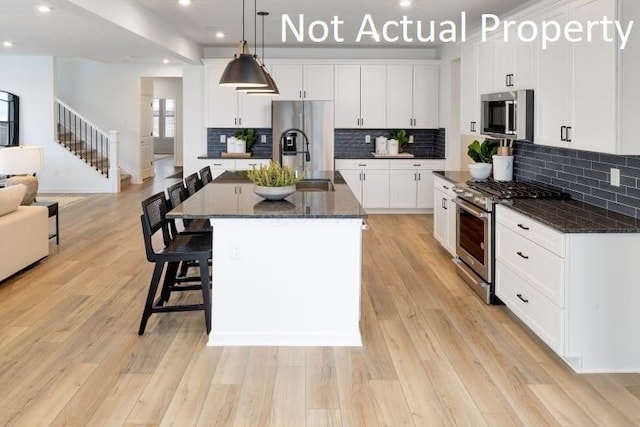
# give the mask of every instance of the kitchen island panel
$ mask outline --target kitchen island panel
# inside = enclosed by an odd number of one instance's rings
[[[350,218],[274,218],[236,219],[212,218],[213,232],[213,297],[212,328],[208,346],[362,346],[359,327],[361,283],[362,219]]]

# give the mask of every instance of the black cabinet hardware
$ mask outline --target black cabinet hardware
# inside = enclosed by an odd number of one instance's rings
[[[529,303],[529,300],[524,298],[522,295],[523,294],[517,294],[517,297],[522,301],[525,303]]]
[[[523,253],[519,251],[518,253],[517,251],[517,256],[518,254],[521,258],[525,259],[529,259],[529,256],[524,255]]]
[[[571,137],[570,132],[572,132],[572,127],[566,127],[566,137],[565,141],[568,142],[572,142],[572,135]]]
[[[522,224],[518,224],[518,227],[522,229],[527,231],[531,229],[530,228],[525,226]]]

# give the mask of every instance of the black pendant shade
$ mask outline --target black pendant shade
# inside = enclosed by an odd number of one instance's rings
[[[238,52],[234,55],[234,59],[228,63],[223,73],[219,82],[219,86],[246,87],[263,87],[268,86],[269,82],[260,66],[253,55],[249,54],[246,45],[246,41],[243,40]]]
[[[257,16],[261,16],[262,20],[262,59],[261,68],[267,79],[269,83],[266,87],[258,87],[238,88],[235,90],[241,90],[246,92],[250,95],[279,95],[279,90],[275,82],[268,71],[264,62],[265,57],[264,54],[264,18],[270,14],[264,11],[261,11],[256,13]],[[257,30],[255,32],[257,35]],[[257,45],[256,50],[257,52]]]

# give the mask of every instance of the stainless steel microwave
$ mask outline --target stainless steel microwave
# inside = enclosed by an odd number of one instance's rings
[[[534,113],[534,94],[533,90],[519,90],[517,91],[504,92],[481,95],[481,134],[497,138],[533,141]]]

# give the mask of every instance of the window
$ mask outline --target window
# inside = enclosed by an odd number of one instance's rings
[[[176,118],[176,103],[175,99],[153,99],[153,136],[157,138],[175,138]]]

